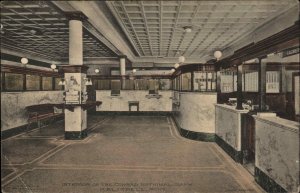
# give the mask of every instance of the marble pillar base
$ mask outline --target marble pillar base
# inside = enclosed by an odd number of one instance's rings
[[[68,140],[80,140],[86,138],[88,134],[87,131],[87,129],[80,131],[65,131],[65,139]]]

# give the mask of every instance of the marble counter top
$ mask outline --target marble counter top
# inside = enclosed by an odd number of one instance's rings
[[[236,106],[232,106],[225,104],[215,104],[216,107],[219,107],[229,111],[232,111],[238,113],[247,113],[250,111],[248,110],[240,110],[236,109]]]
[[[299,133],[299,129],[300,125],[298,122],[292,121],[278,117],[262,117],[254,115],[253,117],[257,120],[273,125],[279,127],[287,129],[297,133]]]
[[[195,92],[189,91],[191,92],[187,91],[185,92],[179,91],[174,91],[179,93],[182,94],[191,94],[206,95],[217,95],[217,93],[215,92]]]

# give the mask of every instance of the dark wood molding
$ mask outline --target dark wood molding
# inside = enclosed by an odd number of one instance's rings
[[[243,68],[243,64],[242,64],[238,66],[237,67],[237,104],[236,109],[240,110],[244,109],[242,105],[243,101],[242,86],[242,76]]]
[[[89,67],[86,65],[62,65],[60,66],[59,67],[59,71],[60,75],[62,73],[84,73],[86,74]]]
[[[67,19],[70,20],[75,20],[84,21],[88,20],[88,18],[83,12],[79,11],[69,11],[71,12],[66,12],[64,13]]]
[[[88,78],[92,78],[93,80],[100,79],[107,79],[112,80],[117,79],[121,80],[123,78],[128,79],[133,76],[128,75],[124,76],[118,75],[104,76],[106,75],[89,75]],[[170,75],[133,75],[134,79],[170,79],[173,77]]]
[[[10,73],[23,74],[27,74],[43,76],[60,77],[59,73],[54,71],[49,71],[37,69],[31,68],[21,67],[8,65],[2,64],[1,67],[1,72]]]
[[[5,73],[3,72],[1,72],[1,91],[2,91],[6,90],[5,85]]]
[[[216,62],[215,64],[218,68],[223,67],[227,68],[228,67],[234,65],[238,65],[245,61],[255,58],[259,58],[264,57],[269,54],[279,52],[284,50],[285,49],[293,47],[299,46],[299,36],[300,32],[299,27],[299,22],[295,22],[295,24],[269,37],[255,43],[251,43],[240,49],[235,51],[234,54],[228,57]]]
[[[27,90],[27,86],[26,81],[27,83],[27,78],[26,74],[23,74],[23,87],[22,91],[26,91]]]
[[[259,85],[259,111],[266,111],[266,62],[262,62],[261,58],[260,60],[259,58],[259,64],[260,62],[259,69],[258,79]]]

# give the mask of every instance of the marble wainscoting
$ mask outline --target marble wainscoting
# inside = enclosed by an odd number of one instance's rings
[[[96,108],[96,111],[113,112],[129,112],[129,102],[132,101],[138,102],[139,112],[172,112],[172,91],[159,91],[160,98],[151,97],[147,97],[149,91],[145,90],[120,90],[120,96],[111,96],[111,90],[104,90],[102,91],[96,91],[96,101],[102,101],[102,105]],[[134,104],[131,108],[131,111],[137,111],[137,108]]]
[[[214,105],[217,101],[217,97],[216,93],[211,93],[189,92],[174,92],[173,97],[173,117],[179,129],[182,136],[190,139],[204,141],[215,141],[215,112]]]
[[[16,128],[27,124],[28,115],[25,107],[32,105],[50,103],[63,103],[63,91],[28,91],[26,92],[2,92],[1,95],[1,132],[12,128]]]
[[[255,180],[268,192],[299,192],[299,179],[299,126],[300,126],[298,122],[291,121],[277,117],[265,117],[255,116],[256,131],[255,133],[256,137],[255,146]]]
[[[242,114],[248,113],[248,110],[237,110],[236,111],[235,106],[231,106],[223,104],[216,104],[215,106],[216,120],[215,118],[216,130],[216,141],[219,146],[223,148],[223,150],[229,154],[234,160],[241,163],[243,158],[241,146],[242,135],[241,137],[242,129],[241,127],[242,123]]]

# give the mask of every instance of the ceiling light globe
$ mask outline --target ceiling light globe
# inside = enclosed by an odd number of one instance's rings
[[[185,32],[189,33],[193,31],[192,30],[191,28],[187,28],[186,27]]]
[[[185,57],[183,56],[181,56],[178,58],[179,62],[180,63],[184,63],[185,61]]]
[[[132,71],[133,73],[137,73],[135,72],[138,70],[134,69]]]
[[[54,69],[52,70],[56,69],[56,65],[55,64],[51,64],[50,68],[51,66],[51,69]]]
[[[26,64],[28,63],[28,59],[26,58],[21,58],[21,63],[25,65]]]
[[[222,52],[220,51],[215,51],[214,53],[214,57],[218,59],[222,57]]]
[[[30,31],[29,29],[29,33],[33,35],[37,34],[37,31],[35,29],[31,29]]]
[[[173,67],[171,70],[171,73],[174,73],[175,71],[175,69]]]
[[[181,65],[178,63],[177,63],[173,66],[176,68],[177,68]]]
[[[95,71],[95,73],[99,73],[101,71],[97,68],[93,71]]]

